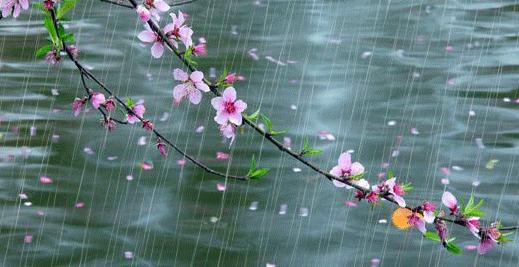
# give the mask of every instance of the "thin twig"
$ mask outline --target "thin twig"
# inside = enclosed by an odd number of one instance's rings
[[[269,133],[262,129],[250,119],[243,117],[243,121],[263,137],[275,146],[281,151],[289,155],[329,180],[336,180],[346,184],[366,194],[371,191],[355,184],[354,184],[352,180],[335,176],[323,170],[307,160],[297,153],[285,147],[282,143],[278,141]],[[147,23],[154,32],[159,35],[166,44],[186,67],[192,72],[197,71],[197,68],[184,58],[182,57],[182,53],[176,48],[158,25],[153,20],[149,20]],[[221,96],[220,92],[217,91],[217,86],[212,83],[205,78],[202,81],[207,84],[214,95]],[[381,197],[395,204],[399,204],[388,194],[383,194]],[[458,225],[465,226],[465,222],[455,219],[454,220],[446,219],[444,220],[449,221]],[[136,0],[128,0],[132,5],[134,9],[138,6]],[[513,230],[518,229],[517,227],[508,227],[508,229]],[[416,208],[406,207],[407,209],[416,210]]]
[[[132,5],[124,4],[122,0],[99,0],[102,2],[119,6],[127,8],[133,9],[133,7]],[[179,2],[177,3],[173,3],[169,4],[170,7],[177,6],[179,6],[192,3],[197,1],[199,0],[188,0],[186,1]]]
[[[55,28],[59,39],[62,40],[62,45],[69,59],[73,62],[80,72],[82,77],[82,82],[88,94],[88,88],[84,80],[83,75],[90,79],[100,86],[106,93],[112,96],[118,103],[124,107],[127,112],[133,115],[138,118],[142,123],[146,119],[144,119],[133,112],[131,108],[124,103],[118,96],[112,93],[112,91],[99,80],[89,71],[81,65],[81,64],[73,55],[69,50],[65,42],[60,38],[58,28],[58,22],[53,9],[51,9],[50,12],[53,21],[53,25]],[[156,130],[152,129],[153,133],[163,141],[184,157],[200,168],[207,172],[221,177],[240,180],[247,180],[250,179],[246,176],[238,176],[225,174],[212,169],[207,166],[185,152]],[[99,110],[106,118],[106,114],[100,109]],[[119,121],[113,120],[117,123]]]

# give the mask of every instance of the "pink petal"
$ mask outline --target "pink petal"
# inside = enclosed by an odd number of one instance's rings
[[[217,183],[217,190],[221,192],[225,191],[226,189],[226,185],[222,183]]]
[[[236,112],[235,113],[229,114],[229,116],[228,118],[230,122],[238,126],[242,124],[242,115]]]
[[[29,7],[29,1],[27,0],[19,0],[19,3],[24,10],[27,10]]]
[[[155,0],[154,2],[154,6],[157,10],[161,12],[165,12],[169,10],[170,8],[170,7],[165,1],[161,0]]]
[[[50,177],[46,176],[40,176],[40,183],[45,184],[49,184],[53,183],[53,181]]]
[[[494,247],[495,243],[495,242],[489,239],[484,239],[483,241],[482,239],[477,249],[478,250],[478,254],[481,255],[486,253],[492,249]]]
[[[84,208],[85,207],[85,203],[83,202],[79,202],[75,204],[75,208],[79,208],[77,209]]]
[[[188,80],[189,79],[189,75],[184,71],[181,69],[177,68],[173,71],[173,75],[175,80],[184,82]]]
[[[443,194],[442,198],[442,202],[445,206],[449,208],[453,208],[457,206],[457,200],[450,192],[446,191]]]
[[[240,113],[244,111],[247,107],[247,105],[244,101],[240,100],[238,100],[234,103],[236,110],[236,112]]]
[[[24,239],[24,243],[27,243],[28,244],[33,242],[33,236],[31,235],[25,235]]]
[[[202,72],[200,71],[195,71],[191,73],[190,77],[191,81],[195,82],[193,83],[201,82],[203,80],[204,76]]]
[[[189,93],[189,99],[192,104],[196,104],[195,105],[200,103],[202,98],[202,94],[201,91],[197,90],[194,90]]]
[[[181,84],[176,86],[175,87],[173,91],[173,96],[176,102],[179,103],[182,99],[187,93],[187,85],[185,84]]]
[[[214,109],[218,110],[222,110],[224,107],[223,108],[224,102],[222,97],[214,97],[211,101],[211,103]]]
[[[335,175],[333,176],[341,177],[342,175],[342,170],[340,166],[336,166],[331,169],[333,170],[330,170],[330,174]]]
[[[218,112],[214,119],[218,124],[222,125],[226,125],[229,118],[229,114],[228,114],[224,112]]]
[[[406,203],[404,199],[400,196],[394,195],[392,195],[394,200],[396,201],[399,206],[404,208],[406,207]]]
[[[166,33],[174,31],[175,27],[175,24],[171,23],[170,23],[166,25],[165,25],[163,29],[163,32]]]
[[[229,159],[230,155],[226,153],[218,151],[217,153],[216,151],[216,159],[219,160],[225,160]]]
[[[358,162],[356,162],[351,165],[351,174],[355,176],[355,175],[359,175],[363,173],[364,173],[365,169],[363,165]]]
[[[154,58],[158,58],[162,57],[164,51],[164,47],[162,43],[160,42],[155,42],[151,48],[151,53]]]
[[[20,10],[20,5],[15,4],[13,13],[12,14],[14,18],[17,18],[19,16],[21,9]]]
[[[351,154],[347,153],[342,153],[339,158],[338,160],[338,164],[341,168],[345,170],[349,170],[351,167]]]
[[[332,182],[334,185],[335,186],[339,188],[342,188],[347,186],[346,184],[341,182],[334,179],[333,178]]]
[[[140,32],[138,36],[138,39],[142,41],[142,42],[151,43],[155,41],[156,40],[156,36],[154,32],[152,31],[147,30]]]
[[[225,89],[222,96],[225,101],[228,102],[234,102],[236,99],[236,92],[234,88],[233,87],[229,87]]]
[[[209,92],[210,90],[209,86],[202,81],[203,82],[196,82],[195,85],[196,88],[204,92]]]

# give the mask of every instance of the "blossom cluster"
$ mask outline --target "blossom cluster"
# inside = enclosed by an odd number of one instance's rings
[[[338,160],[338,165],[332,168],[329,173],[336,177],[333,182],[336,187],[357,188],[355,196],[359,201],[366,199],[368,203],[375,204],[382,198],[394,202],[400,206],[393,215],[393,222],[397,228],[406,229],[410,227],[414,227],[418,230],[427,238],[439,241],[450,251],[455,253],[459,250],[449,237],[446,221],[452,221],[464,226],[476,237],[481,240],[477,248],[479,254],[483,254],[487,252],[497,244],[507,242],[506,235],[511,233],[504,234],[499,231],[500,223],[494,223],[486,227],[481,226],[480,219],[484,214],[480,209],[483,203],[482,199],[478,204],[473,203],[475,198],[471,197],[468,203],[463,207],[460,206],[455,196],[449,191],[445,191],[442,196],[442,203],[449,211],[449,216],[454,219],[448,219],[444,210],[437,210],[437,205],[429,201],[425,201],[419,206],[414,208],[408,207],[403,197],[412,188],[407,184],[398,184],[396,177],[388,177],[388,179],[370,187],[369,181],[363,179],[365,168],[361,163],[357,162],[352,163],[351,156],[348,152],[341,154]],[[435,233],[427,230],[426,224],[434,224]]]

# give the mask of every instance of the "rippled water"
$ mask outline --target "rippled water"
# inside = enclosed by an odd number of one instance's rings
[[[0,180],[1,187],[0,246],[2,266],[203,266],[263,266],[269,262],[282,266],[369,266],[372,258],[380,258],[382,266],[518,266],[518,240],[479,258],[474,251],[466,251],[460,256],[451,256],[438,244],[422,239],[417,231],[402,232],[379,220],[388,220],[393,207],[387,204],[370,210],[364,202],[355,208],[344,204],[353,197],[274,148],[245,127],[232,148],[219,137],[207,94],[200,106],[172,106],[172,69],[181,65],[172,55],[152,61],[148,47],[141,47],[135,35],[143,29],[131,10],[93,1],[83,1],[73,12],[69,30],[77,33],[81,61],[120,96],[143,100],[155,125],[184,149],[212,167],[233,174],[244,174],[253,153],[262,165],[273,170],[262,180],[246,182],[227,181],[204,173],[188,163],[183,168],[176,163],[181,157],[171,151],[167,160],[160,159],[153,142],[143,146],[137,144],[141,136],[151,137],[138,127],[120,127],[108,135],[99,124],[95,111],[74,119],[69,108],[72,100],[83,93],[77,73],[69,62],[53,68],[32,56],[46,36],[36,11],[0,21]],[[271,116],[277,128],[288,130],[293,149],[300,149],[304,137],[325,153],[312,159],[326,170],[332,167],[341,151],[355,149],[354,158],[366,164],[372,182],[387,161],[403,181],[412,182],[416,189],[407,199],[415,205],[427,198],[438,202],[444,188],[467,200],[471,191],[485,200],[489,221],[500,217],[505,225],[518,224],[519,184],[517,180],[518,106],[519,57],[518,52],[519,4],[515,1],[420,1],[234,0],[228,1],[202,0],[184,7],[197,35],[207,37],[210,56],[199,59],[200,67],[208,74],[211,67],[221,72],[225,66],[247,78],[236,84],[239,96],[248,102],[250,112],[260,108]],[[461,245],[474,244],[475,240],[464,230],[451,227]],[[216,151],[231,153],[231,160],[216,160]],[[336,140],[320,140],[319,131],[329,131]],[[40,184],[39,176],[52,177],[53,184]],[[153,170],[143,170],[140,166],[144,162],[153,163]],[[217,183],[227,183],[226,192],[217,191]],[[33,243],[24,244],[24,236],[33,235]],[[125,259],[125,252],[133,252],[133,260]],[[498,161],[494,168],[486,163],[494,159]],[[28,195],[27,201],[17,196],[22,192]],[[451,182],[447,186],[440,183],[445,177]],[[194,132],[200,126],[206,127],[203,133]],[[287,214],[278,214],[285,204]],[[74,208],[82,201],[84,208]]]

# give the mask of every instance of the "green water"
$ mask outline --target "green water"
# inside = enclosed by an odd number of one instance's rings
[[[119,126],[115,132],[107,133],[99,124],[99,115],[92,110],[75,119],[69,107],[74,98],[83,94],[78,74],[69,62],[54,67],[33,56],[46,37],[38,11],[31,10],[15,20],[11,18],[0,20],[0,263],[4,266],[263,266],[270,262],[280,266],[370,266],[371,258],[379,258],[382,266],[518,266],[518,240],[479,258],[473,250],[453,257],[438,244],[421,238],[417,231],[401,232],[381,220],[389,220],[393,206],[388,204],[371,209],[363,202],[356,208],[343,204],[352,199],[352,192],[340,189],[286,155],[245,127],[232,147],[222,140],[214,123],[209,94],[204,95],[201,105],[173,105],[172,92],[174,86],[171,71],[181,65],[171,53],[159,60],[151,59],[149,48],[141,46],[136,36],[143,28],[131,10],[91,0],[83,2],[72,11],[69,31],[76,33],[81,62],[120,96],[145,101],[148,116],[160,131],[185,150],[214,169],[232,174],[246,174],[252,154],[272,172],[262,179],[248,182],[228,181],[202,172],[189,163],[182,167],[176,163],[182,157],[171,151],[166,161],[159,156],[151,136],[138,127]],[[324,153],[311,159],[325,170],[332,169],[341,151],[354,150],[353,158],[365,164],[372,184],[387,162],[402,181],[413,183],[415,190],[405,199],[414,206],[427,199],[439,202],[444,188],[467,200],[472,191],[479,198],[485,198],[488,220],[501,218],[506,226],[519,224],[519,184],[515,162],[519,143],[517,93],[519,73],[518,45],[519,9],[516,1],[404,1],[260,0],[200,0],[181,8],[187,12],[196,37],[205,36],[210,55],[199,59],[199,68],[209,75],[210,68],[234,70],[247,79],[235,84],[239,97],[247,102],[251,112],[261,107],[279,129],[286,129],[294,150],[300,149],[305,138]],[[477,242],[466,230],[453,226],[452,233],[462,247]],[[336,140],[320,140],[319,131],[330,131]],[[216,160],[218,150],[232,154],[228,161]],[[51,176],[53,184],[39,184],[39,176]],[[154,169],[145,171],[140,167],[143,162],[152,162]],[[216,183],[227,183],[226,192],[218,192]],[[499,160],[493,169],[485,166],[492,159]],[[24,243],[25,235],[33,235],[33,243]],[[29,200],[20,200],[20,192],[27,193]],[[202,134],[194,132],[200,125],[206,127]],[[287,205],[286,214],[278,214],[282,205]],[[449,178],[450,185],[442,185],[441,178]],[[133,252],[133,259],[125,259],[125,252]],[[73,208],[80,201],[86,205],[81,209]],[[144,135],[148,145],[137,144]],[[440,170],[450,166],[449,176]]]

